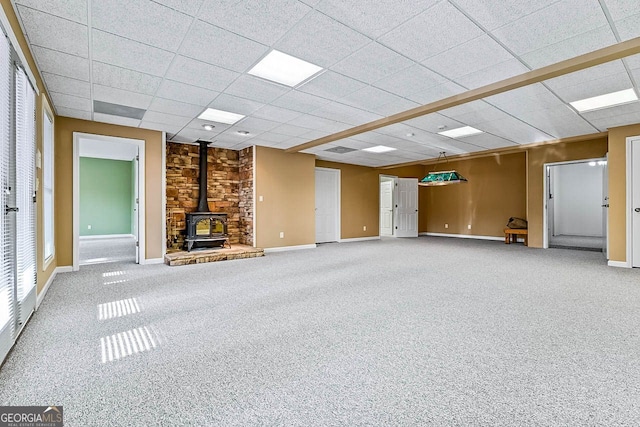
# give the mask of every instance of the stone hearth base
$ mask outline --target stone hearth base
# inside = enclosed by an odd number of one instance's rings
[[[204,263],[228,260],[248,258],[264,256],[264,250],[260,248],[255,248],[250,246],[237,244],[232,244],[230,249],[225,248],[194,250],[190,252],[182,251],[166,253],[164,260],[165,264],[171,266],[186,265],[200,263]]]

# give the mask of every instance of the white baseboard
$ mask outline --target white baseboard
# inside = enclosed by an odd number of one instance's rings
[[[310,245],[305,245],[287,246],[283,247],[265,248],[264,251],[265,253],[276,252],[290,251],[295,250],[312,249],[317,247],[317,245],[315,244],[308,244]]]
[[[35,310],[37,310],[43,301],[45,296],[58,273],[72,272],[72,267],[68,266],[62,267],[56,267],[47,281],[41,292],[37,296]]]
[[[608,266],[613,267],[627,268],[631,268],[631,266],[626,262],[617,261],[613,261],[609,260],[608,262]]]
[[[109,235],[97,235],[79,236],[80,241],[81,240],[90,239],[100,239],[121,238],[132,238],[136,237],[132,234],[113,234]]]
[[[457,238],[472,239],[484,240],[499,241],[504,241],[504,237],[493,236],[473,235],[454,234],[438,233],[426,232],[422,232],[418,234],[424,237],[424,235],[428,236],[449,237]]]
[[[164,258],[155,258],[151,259],[146,259],[141,262],[141,264],[146,264],[144,265],[153,264],[163,264],[164,262]]]
[[[354,238],[340,239],[339,241],[340,243],[353,242],[363,241],[376,240],[380,240],[380,236],[373,236],[369,237]]]

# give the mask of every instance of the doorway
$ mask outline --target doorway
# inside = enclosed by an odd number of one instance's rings
[[[394,203],[395,183],[396,177],[380,175],[380,228],[379,232],[380,236],[394,236]]]
[[[315,167],[315,211],[316,233],[316,243],[336,242],[340,240],[340,170],[328,168]]]
[[[602,251],[607,257],[607,211],[608,203],[607,162],[606,158],[568,162],[545,164],[545,201],[546,215],[544,215],[544,248],[572,249],[596,251]]]
[[[144,216],[144,140],[140,140],[79,133],[74,133],[73,194],[73,270],[78,271],[81,265],[116,262],[144,263],[144,245],[145,241]]]
[[[627,138],[627,207],[628,211],[627,218],[627,265],[631,267],[640,267],[640,137]]]
[[[379,181],[380,185],[380,236],[407,237],[418,237],[418,180],[415,178],[399,178],[394,176],[380,175]]]

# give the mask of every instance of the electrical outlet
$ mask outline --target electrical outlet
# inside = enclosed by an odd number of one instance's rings
[[[93,226],[89,225],[87,226],[89,230],[93,228],[91,227]]]
[[[445,229],[448,229],[449,226],[448,223],[445,223],[444,226]]]
[[[363,231],[366,231],[367,229],[366,225],[364,226],[363,227]]]
[[[279,234],[280,239],[281,238],[284,238],[284,233],[282,230]]]
[[[469,224],[468,227],[469,230],[471,230],[471,224]]]
[[[263,200],[263,196],[259,196],[259,202],[262,202]]]

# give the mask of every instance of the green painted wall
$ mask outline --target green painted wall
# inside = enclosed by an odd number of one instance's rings
[[[132,161],[111,160],[83,157],[80,161],[80,236],[120,234],[131,234],[132,230]]]

